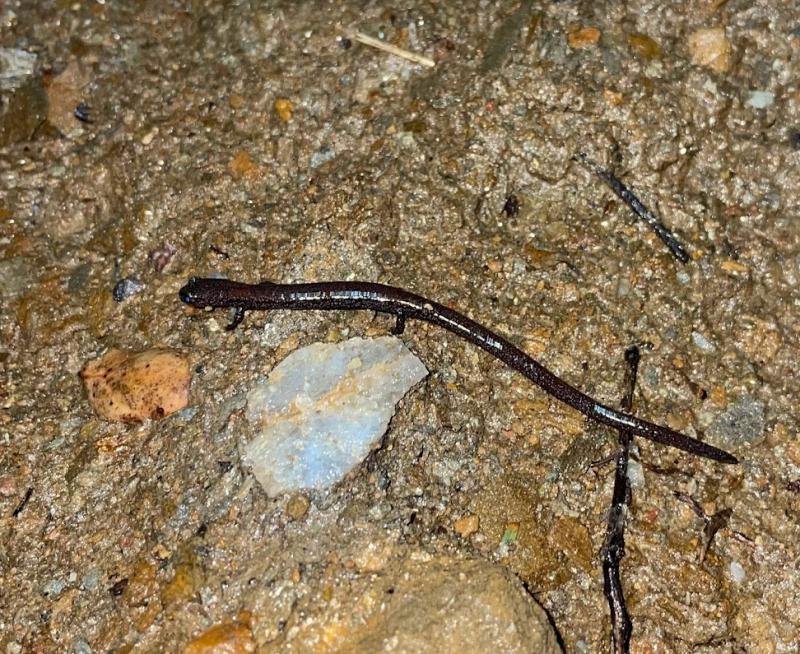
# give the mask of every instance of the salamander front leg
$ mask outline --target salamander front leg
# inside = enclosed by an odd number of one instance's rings
[[[230,324],[225,327],[226,331],[233,331],[241,324],[244,319],[246,313],[244,307],[235,307],[235,313],[233,319]]]
[[[405,328],[405,315],[400,312],[396,314],[396,320],[395,324],[391,330],[392,335],[399,335],[403,333]]]

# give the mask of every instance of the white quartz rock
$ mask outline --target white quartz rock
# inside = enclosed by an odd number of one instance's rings
[[[257,435],[243,450],[244,461],[270,496],[299,489],[324,489],[331,486],[362,461],[379,442],[400,399],[428,373],[425,366],[398,338],[387,336],[374,339],[355,338],[336,344],[316,343],[293,352],[272,370],[267,380],[248,392],[246,414]]]

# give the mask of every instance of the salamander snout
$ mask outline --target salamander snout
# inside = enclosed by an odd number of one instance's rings
[[[198,298],[197,294],[194,290],[197,278],[195,277],[191,277],[186,284],[180,289],[179,294],[180,299],[185,303],[192,305],[197,305]]]
[[[221,278],[213,278],[191,277],[179,292],[180,299],[185,303],[198,308],[215,308],[233,306],[238,306],[236,292],[238,288],[245,285],[237,284]]]

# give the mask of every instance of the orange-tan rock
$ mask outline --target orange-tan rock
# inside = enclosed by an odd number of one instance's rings
[[[567,39],[569,46],[574,49],[579,49],[592,47],[598,44],[601,37],[601,32],[597,28],[588,26],[573,29],[568,32]]]
[[[255,651],[256,645],[247,619],[239,616],[235,621],[214,625],[188,644],[184,650],[184,654],[249,654]]]
[[[720,73],[725,72],[730,68],[732,55],[732,46],[725,33],[724,27],[697,30],[690,35],[688,45],[693,64],[707,67],[716,72]]]
[[[188,359],[173,351],[162,349],[152,349],[140,353],[111,349],[101,357],[87,363],[80,374],[88,393],[89,401],[95,411],[100,417],[113,422],[136,423],[149,419],[161,419],[184,408],[187,404],[190,378]]]
[[[479,530],[480,526],[479,517],[474,514],[468,514],[454,521],[454,529],[461,537],[468,538]]]

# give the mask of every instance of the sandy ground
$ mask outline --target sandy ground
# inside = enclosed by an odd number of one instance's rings
[[[611,405],[623,395],[624,348],[645,342],[636,413],[733,450],[742,464],[728,467],[640,441],[644,485],[634,490],[623,571],[637,652],[796,652],[800,646],[800,442],[797,431],[800,186],[800,16],[792,3],[735,0],[515,3],[207,2],[4,2],[0,7],[0,47],[37,54],[37,83],[48,94],[48,121],[0,149],[0,401],[0,652],[136,652],[213,650],[231,633],[238,651],[391,651],[379,608],[402,587],[423,604],[395,614],[394,635],[412,632],[437,593],[408,586],[483,574],[493,581],[452,592],[483,593],[487,608],[452,627],[466,634],[487,615],[525,629],[534,614],[492,607],[517,606],[516,579],[544,606],[567,652],[607,652],[609,625],[599,561],[613,476],[611,466],[590,466],[614,451],[615,436],[554,401],[498,362],[434,327],[411,323],[402,337],[433,373],[404,400],[379,450],[328,494],[268,498],[240,464],[241,399],[252,383],[300,344],[389,331],[391,320],[370,314],[252,314],[235,333],[222,330],[229,316],[186,311],[176,292],[192,274],[221,274],[246,281],[360,279],[396,284],[459,308],[511,338],[569,381]],[[163,420],[131,426],[103,421],[92,413],[78,371],[107,348],[175,348],[192,360],[191,408]],[[681,265],[598,179],[571,158],[584,151],[614,171],[677,232],[693,256]],[[354,28],[436,61],[430,68],[342,39]],[[693,498],[708,517],[729,508],[732,515],[700,562],[704,522],[676,493]],[[111,291],[122,278],[136,278],[144,289],[117,303]],[[457,651],[433,623],[428,651]],[[537,651],[523,629],[507,651]],[[521,201],[518,215],[501,212],[511,192]],[[91,123],[73,117],[77,102],[87,103]]]

